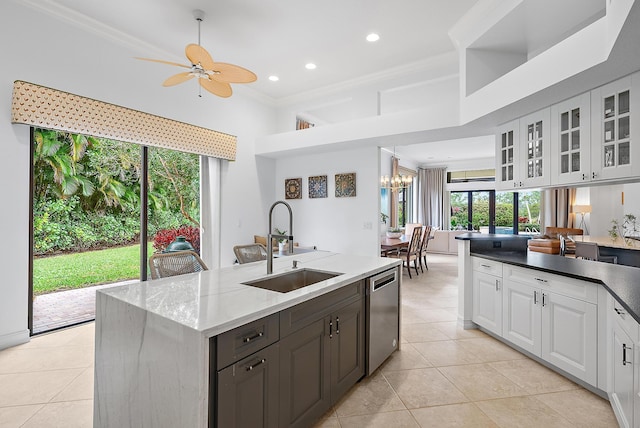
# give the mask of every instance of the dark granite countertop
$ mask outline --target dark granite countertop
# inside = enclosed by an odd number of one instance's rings
[[[612,295],[633,317],[640,324],[640,268],[585,260],[533,252],[521,251],[505,251],[485,249],[487,250],[472,251],[471,255],[509,264],[592,282],[603,285]]]

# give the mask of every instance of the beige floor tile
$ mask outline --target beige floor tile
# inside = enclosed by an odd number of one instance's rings
[[[337,418],[337,415],[333,407],[328,411],[323,416],[314,426],[314,428],[341,428]]]
[[[19,350],[38,348],[43,348],[62,347],[66,346],[80,335],[83,326],[78,326],[30,337],[30,341],[10,349]],[[91,343],[87,343],[84,345],[88,345]]]
[[[83,369],[69,369],[63,370],[27,373],[0,375],[0,407],[47,403],[65,388],[85,370]]]
[[[416,409],[411,410],[411,412],[421,427],[456,428],[493,428],[498,426],[489,418],[473,403],[464,403],[462,404],[457,404]]]
[[[590,392],[584,389],[575,390],[534,396],[539,400],[548,406],[561,414],[576,426],[593,428],[600,427],[617,427],[617,421],[609,402]]]
[[[40,404],[41,405],[29,405],[10,407],[0,407],[0,427],[5,428],[20,427],[30,418],[44,406]]]
[[[23,425],[23,428],[40,428],[44,427],[51,428],[91,428],[93,425],[93,400],[78,401],[55,403],[47,404],[37,413]]]
[[[463,339],[482,338],[486,338],[490,336],[478,329],[464,329],[458,325],[457,321],[451,321],[449,322],[443,322],[431,323],[434,327],[440,330],[451,339]]]
[[[387,428],[391,427],[396,428],[419,428],[419,426],[409,411],[405,410],[406,411],[399,411],[379,413],[368,415],[345,417],[339,417],[340,428],[361,428],[365,427],[370,428]]]
[[[396,393],[383,376],[381,372],[377,371],[371,377],[363,379],[342,398],[335,406],[336,413],[338,417],[373,414],[373,413],[397,410],[406,410],[405,406]]]
[[[409,342],[425,342],[432,341],[449,340],[449,338],[441,331],[429,323],[421,323],[417,324],[410,324],[403,328],[402,333],[404,338]]]
[[[528,396],[526,397],[516,397],[477,402],[478,407],[502,428],[510,428],[514,427],[525,428],[567,428],[573,425],[558,413],[533,397]]]
[[[436,367],[467,364],[472,364],[477,362],[476,356],[468,349],[462,347],[458,341],[452,340],[447,341],[441,341],[417,343],[413,343],[414,348]]]
[[[390,371],[405,370],[432,367],[432,364],[428,361],[409,343],[405,343],[401,345],[400,350],[395,352],[385,361],[381,367],[382,372],[385,373]]]
[[[475,355],[478,363],[483,362],[506,361],[504,360],[524,359],[526,356],[501,342],[491,337],[487,337],[485,338],[464,339],[458,340],[462,348]]]
[[[420,369],[399,371],[385,373],[384,375],[408,409],[448,404],[459,403],[468,401],[466,397],[448,380],[435,368]]]
[[[64,389],[51,400],[53,402],[80,400],[89,400],[93,399],[94,393],[94,370],[92,367],[86,369]]]
[[[92,366],[94,358],[94,346],[66,346],[64,347],[18,349],[11,348],[0,353],[0,374],[22,373],[77,368],[86,368]]]
[[[461,391],[472,401],[526,395],[526,392],[521,388],[487,364],[475,364],[471,365],[443,367],[437,369],[442,373]]]
[[[513,360],[489,363],[490,366],[525,390],[529,395],[578,389],[580,388],[578,385],[561,375],[553,371],[530,359]]]

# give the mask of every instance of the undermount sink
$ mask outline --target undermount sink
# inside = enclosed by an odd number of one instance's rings
[[[302,269],[260,279],[242,283],[248,285],[282,293],[290,292],[337,276],[342,275],[341,273],[330,272],[304,268]]]

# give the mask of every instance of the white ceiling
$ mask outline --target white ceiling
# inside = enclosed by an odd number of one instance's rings
[[[197,43],[197,24],[192,14],[193,9],[201,9],[206,13],[202,27],[202,44],[217,61],[238,64],[258,74],[258,81],[249,85],[253,90],[276,100],[412,64],[455,50],[447,32],[478,0],[443,1],[439,0],[325,0],[321,2],[305,0],[220,0],[215,2],[203,0],[24,0],[34,6],[47,8],[66,18],[82,22],[84,26],[98,28],[103,32],[113,30],[110,36],[138,40],[141,46],[150,47],[149,57],[187,63],[183,49],[188,43]],[[165,67],[168,76],[179,70],[169,65],[148,63],[149,68]],[[365,37],[372,32],[378,33],[381,39],[375,43],[366,42]],[[308,61],[317,64],[317,69],[309,72],[304,66]],[[279,75],[279,82],[268,81],[270,75]]]
[[[493,157],[495,153],[495,137],[491,135],[487,136],[476,137],[434,142],[389,148],[388,151],[393,152],[394,150],[398,158],[403,159],[409,159],[418,166],[431,165],[445,165],[454,162],[476,160],[482,160]]]

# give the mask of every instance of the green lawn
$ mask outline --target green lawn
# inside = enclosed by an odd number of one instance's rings
[[[140,244],[109,249],[70,254],[34,259],[33,264],[33,281],[34,295],[44,294],[65,289],[81,288],[87,286],[115,282],[123,280],[140,278]],[[149,257],[153,252],[153,246],[149,245]]]

